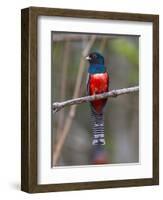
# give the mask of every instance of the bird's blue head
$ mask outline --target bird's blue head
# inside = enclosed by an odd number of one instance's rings
[[[90,64],[89,67],[88,71],[90,74],[101,73],[105,73],[106,71],[106,69],[104,65],[104,58],[101,54],[96,52],[93,52],[89,54],[86,58],[86,60],[88,60]]]

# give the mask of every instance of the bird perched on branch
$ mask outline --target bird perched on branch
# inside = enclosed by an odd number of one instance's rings
[[[87,83],[87,91],[88,95],[92,95],[108,92],[109,88],[109,76],[107,72],[106,68],[104,64],[104,58],[100,53],[94,52],[92,53],[90,53],[86,58],[89,62],[88,74]],[[95,100],[91,102],[90,101],[91,107],[92,125],[93,135],[92,145],[96,145],[100,146],[105,144],[104,133],[104,108],[106,104],[107,100],[107,97],[106,99],[96,100]]]

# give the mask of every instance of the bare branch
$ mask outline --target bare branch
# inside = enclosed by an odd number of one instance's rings
[[[105,48],[106,44],[108,38],[104,37],[101,42],[99,49],[100,52],[103,52]]]
[[[76,112],[76,105],[75,105],[71,107],[69,111],[68,116],[64,124],[64,127],[61,135],[60,138],[55,147],[53,155],[53,165],[56,165],[59,159],[60,154],[65,140],[68,134],[72,124],[74,116],[75,116]],[[79,63],[78,72],[75,85],[73,96],[73,99],[77,98],[79,96],[79,92],[81,85],[85,68],[83,67],[85,64],[85,60],[84,58],[89,52],[96,39],[96,37],[94,34],[90,39],[85,48],[82,52],[82,56]]]
[[[53,111],[56,112],[57,112],[66,106],[76,105],[79,104],[88,102],[96,100],[103,99],[107,97],[117,97],[117,96],[129,93],[131,93],[139,91],[139,86],[135,86],[135,87],[126,88],[120,89],[112,90],[109,92],[104,93],[96,95],[82,97],[69,100],[62,102],[57,102],[53,103]]]
[[[62,62],[62,69],[60,81],[61,81],[60,99],[62,102],[65,98],[66,92],[67,74],[69,61],[70,49],[71,51],[70,46],[70,41],[68,37],[65,41],[64,50],[65,48],[64,53],[65,51],[64,56],[64,58]],[[64,112],[64,108],[59,114],[58,127],[57,125],[56,136],[58,140],[60,134],[59,134],[63,127],[64,121],[64,117],[65,113]]]
[[[67,35],[63,34],[64,35],[58,34],[60,35],[56,34],[53,34],[52,38],[54,42],[63,42],[67,40],[67,38],[72,41],[79,41],[83,40],[83,39],[85,36],[89,38],[87,39],[90,39],[90,36],[86,35],[82,35],[78,34],[80,35],[72,34],[65,34]],[[96,40],[101,40],[101,38],[111,39],[113,39],[117,37],[116,35],[104,35],[101,37],[101,35],[96,35]],[[91,36],[93,36],[92,34]]]

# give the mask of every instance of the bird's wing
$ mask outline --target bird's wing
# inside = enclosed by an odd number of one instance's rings
[[[88,73],[86,81],[87,90],[86,94],[89,95],[90,95],[89,87],[90,75]]]

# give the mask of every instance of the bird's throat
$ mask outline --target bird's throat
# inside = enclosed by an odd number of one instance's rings
[[[91,64],[88,69],[88,73],[91,74],[101,73],[105,73],[106,71],[106,69],[104,65],[100,64]]]

